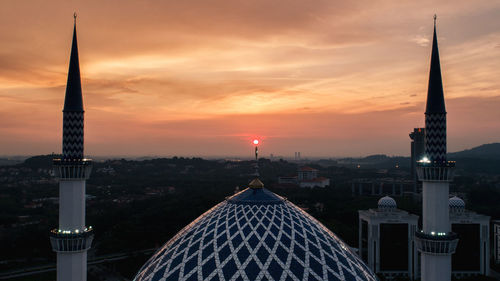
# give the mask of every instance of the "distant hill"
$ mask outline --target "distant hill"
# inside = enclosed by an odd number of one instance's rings
[[[410,169],[410,157],[394,156],[389,156],[381,154],[376,155],[372,155],[360,158],[344,158],[338,159],[336,165],[350,167],[352,168],[358,166],[356,165],[361,165],[361,167],[367,168],[388,169],[393,168],[397,166],[404,169]]]
[[[61,156],[59,155],[51,154],[49,155],[44,155],[34,156],[27,159],[23,162],[23,165],[30,168],[34,169],[43,168],[48,168],[52,167],[52,160],[58,156]]]
[[[493,143],[489,144],[486,144],[466,150],[457,152],[449,153],[447,156],[448,160],[457,160],[457,168],[472,173],[490,173],[497,174],[500,170],[500,143]],[[359,158],[343,158],[337,160],[337,165],[352,167],[359,165],[366,168],[383,168],[387,169],[395,167],[397,164],[400,168],[409,169],[411,162],[409,157],[379,155],[370,155],[370,156]]]
[[[448,153],[448,157],[450,160],[462,158],[470,158],[493,159],[500,159],[500,143],[492,143],[490,144],[486,144],[475,147],[470,149],[452,153]]]

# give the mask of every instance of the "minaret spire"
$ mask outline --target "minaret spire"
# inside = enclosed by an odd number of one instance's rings
[[[64,107],[63,111],[83,111],[83,103],[80,74],[79,59],[77,39],[76,22],[77,16],[75,12],[74,17],[74,26],[72,44],[70,59],[68,74],[67,84],[65,98]]]
[[[427,98],[426,113],[446,113],[441,72],[438,45],[436,31],[436,20],[438,16],[434,15],[434,27],[431,60],[429,78],[428,91]]]
[[[74,24],[73,35],[67,82],[63,112],[63,160],[72,160],[83,159],[84,146],[83,142],[84,138],[84,114],[82,93],[80,73],[78,49],[77,39],[76,22],[77,15],[74,12]]]
[[[66,96],[64,99],[64,111],[83,111],[82,84],[80,78],[80,63],[78,57],[78,43],[76,37],[76,12],[73,16],[74,20],[73,31],[73,41],[71,44],[71,54],[69,60],[68,81],[66,85]]]
[[[434,24],[432,50],[431,58],[426,109],[425,115],[426,131],[426,154],[429,159],[434,162],[443,164],[446,160],[446,113],[443,89],[439,54],[436,30],[436,22],[437,16],[434,14]]]

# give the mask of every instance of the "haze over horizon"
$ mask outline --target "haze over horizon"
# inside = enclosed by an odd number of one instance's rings
[[[144,155],[126,154],[118,155],[120,154],[111,155],[107,154],[93,155],[86,155],[86,157],[95,160],[105,160],[123,158],[127,159],[156,158],[186,157],[189,158],[194,157],[198,157],[206,159],[229,159],[233,158],[241,160],[251,160],[255,157],[251,148],[251,153],[236,155],[232,155],[228,154],[224,155],[197,155],[193,154],[185,155],[177,155],[173,154],[169,155],[162,155],[154,154]],[[373,156],[384,155],[388,157],[410,157],[410,154],[395,155],[397,154],[391,154],[371,153],[373,154],[357,155],[346,155],[342,156],[332,155],[305,155],[301,154],[300,160],[336,159],[349,158],[361,158]],[[262,154],[262,149],[259,147],[259,158],[270,158],[271,153],[275,159],[281,158],[285,160],[290,159],[295,159],[294,152],[291,154],[274,154],[273,152],[265,151]],[[54,154],[55,156],[61,153],[51,152],[50,153],[36,154],[0,154],[0,158],[4,157],[13,158],[21,157],[22,159],[27,158]],[[457,151],[448,151],[448,153],[461,153],[478,147],[472,147]],[[491,145],[493,144],[500,145],[500,143],[491,143],[483,145]],[[448,160],[454,160],[453,156]]]
[[[251,139],[262,138],[261,155],[290,155],[299,150],[303,157],[364,156],[372,154],[409,155],[410,141],[408,134],[416,127],[423,127],[431,47],[433,15],[438,14],[437,29],[448,121],[448,151],[453,152],[500,140],[500,68],[500,1],[355,1],[298,1],[224,1],[220,0],[196,1],[30,1],[6,1],[0,11],[0,127],[0,155],[35,155],[61,152],[62,113],[73,25],[73,11],[78,13],[77,27],[85,111],[85,153],[90,156],[119,155],[237,156],[252,154]]]

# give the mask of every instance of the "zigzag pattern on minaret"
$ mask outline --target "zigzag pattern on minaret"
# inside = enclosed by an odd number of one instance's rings
[[[63,114],[63,159],[68,160],[83,159],[84,149],[84,112],[79,112],[65,111]]]
[[[434,113],[430,114],[426,114],[425,123],[426,130],[425,135],[425,144],[426,154],[428,158],[432,161],[441,163],[446,161],[447,146],[446,141],[446,113]]]

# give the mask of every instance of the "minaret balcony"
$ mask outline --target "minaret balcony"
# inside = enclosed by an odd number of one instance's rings
[[[450,255],[455,253],[457,245],[459,239],[457,234],[452,232],[446,233],[439,233],[433,232],[429,233],[425,233],[422,231],[417,231],[415,234],[415,239],[417,248],[420,252],[433,255]]]
[[[455,169],[455,161],[447,161],[440,163],[421,160],[422,161],[417,161],[417,174],[420,181],[425,181],[446,182],[450,182],[453,180]]]
[[[92,159],[53,159],[53,163],[55,175],[58,179],[63,180],[81,180],[88,179],[90,176],[92,168]]]
[[[81,230],[77,230],[69,231],[71,230],[53,229],[50,233],[50,240],[53,251],[58,252],[79,252],[87,250],[91,247],[94,235],[91,227]]]

